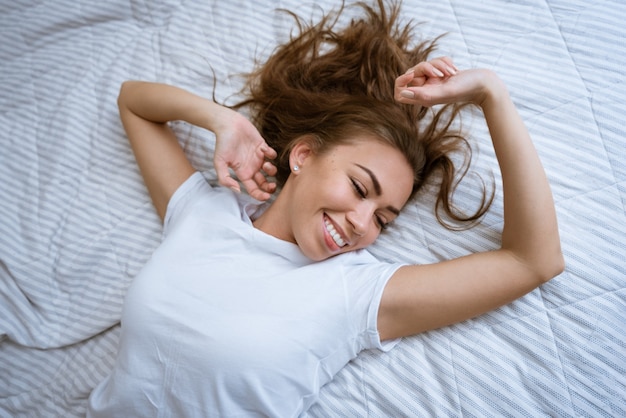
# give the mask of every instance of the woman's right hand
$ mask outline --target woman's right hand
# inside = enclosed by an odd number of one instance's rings
[[[216,118],[219,122],[214,125],[213,130],[216,136],[216,147],[214,157],[214,164],[218,177],[219,183],[240,193],[240,186],[238,180],[242,183],[249,194],[254,198],[262,201],[267,200],[276,189],[276,184],[267,180],[267,176],[275,176],[277,169],[269,160],[275,159],[277,155],[276,151],[269,147],[253,124],[242,115],[237,112],[227,108],[222,108]],[[232,177],[229,168],[235,172],[236,179]]]

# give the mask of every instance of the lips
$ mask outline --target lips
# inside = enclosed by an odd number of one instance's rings
[[[330,236],[335,244],[340,248],[348,244],[345,241],[336,229],[332,222],[328,218],[324,217],[324,223],[327,231]]]

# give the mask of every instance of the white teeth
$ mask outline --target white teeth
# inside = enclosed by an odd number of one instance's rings
[[[333,239],[337,246],[342,247],[346,245],[346,243],[345,242],[337,232],[332,224],[327,220],[325,220],[325,222],[326,228],[329,233]]]

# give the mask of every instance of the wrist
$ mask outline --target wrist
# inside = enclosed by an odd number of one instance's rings
[[[232,125],[233,116],[236,112],[226,107],[207,99],[207,104],[203,106],[205,125],[203,127],[217,134],[219,132]]]
[[[509,100],[509,95],[506,86],[496,73],[490,70],[482,70],[483,74],[481,78],[481,85],[478,93],[475,98],[474,103],[481,107],[484,111],[498,106],[504,100]]]

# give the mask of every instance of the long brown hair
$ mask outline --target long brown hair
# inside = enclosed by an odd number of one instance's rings
[[[474,214],[467,215],[456,209],[452,202],[452,196],[458,183],[467,173],[471,157],[471,145],[453,123],[465,105],[461,104],[447,105],[429,112],[427,108],[398,104],[394,99],[394,79],[419,62],[426,60],[435,49],[437,39],[413,44],[414,26],[411,22],[403,25],[399,23],[400,3],[378,0],[376,8],[361,1],[350,7],[361,7],[365,13],[363,17],[352,20],[345,28],[336,28],[339,17],[346,6],[342,5],[338,11],[324,15],[317,24],[309,24],[290,11],[285,11],[293,16],[299,30],[288,42],[278,47],[266,62],[260,65],[248,77],[244,92],[248,98],[233,107],[249,106],[253,121],[266,141],[279,153],[276,163],[278,168],[277,181],[281,186],[290,174],[289,154],[294,144],[305,136],[315,139],[316,152],[321,153],[361,133],[372,135],[400,150],[414,171],[413,197],[427,181],[438,177],[439,188],[435,210],[438,219],[445,227],[455,227],[441,216],[458,223],[474,223],[486,212],[493,198],[493,192],[489,198],[484,188],[481,204]],[[451,157],[456,152],[465,156],[461,167],[456,167]]]

